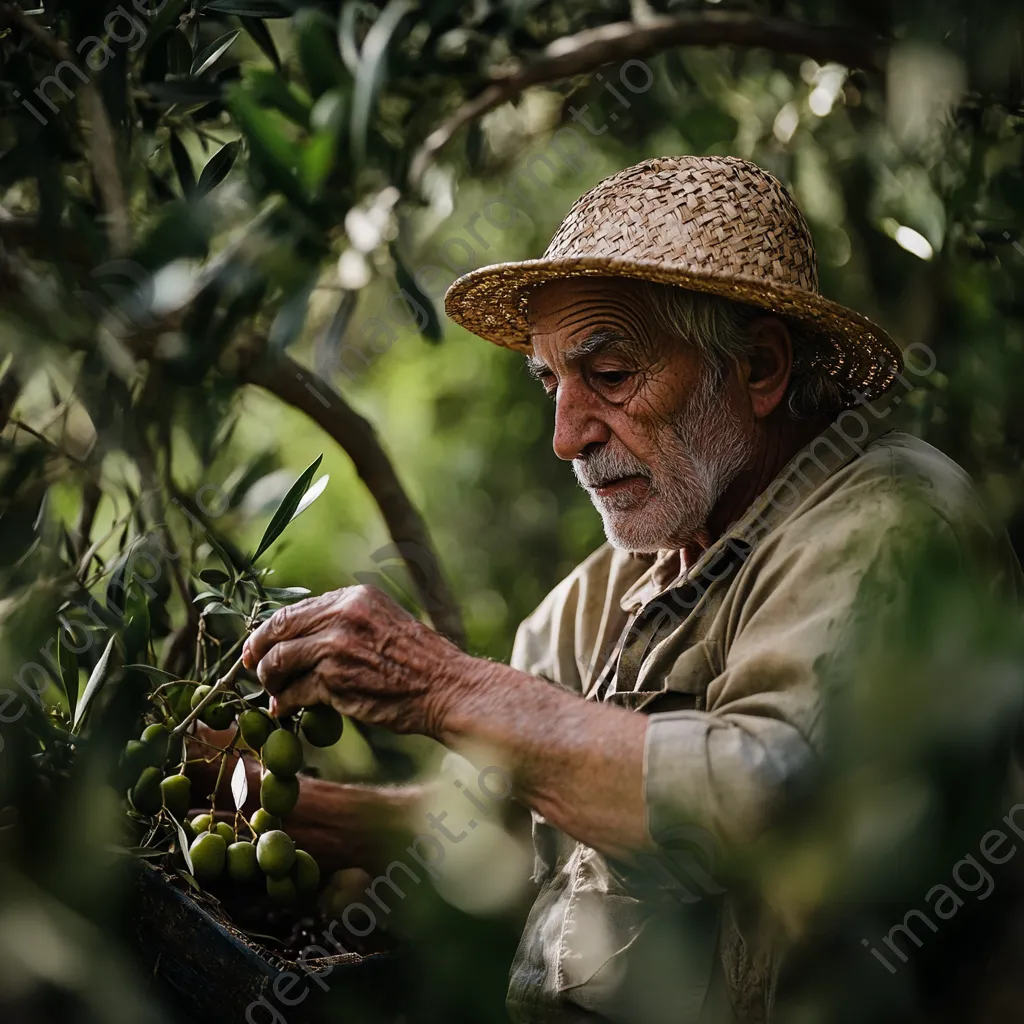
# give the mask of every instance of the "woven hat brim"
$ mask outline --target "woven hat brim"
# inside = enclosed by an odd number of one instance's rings
[[[841,387],[870,399],[884,392],[904,369],[900,348],[879,326],[857,312],[814,293],[795,287],[768,283],[761,279],[717,273],[707,274],[659,263],[610,257],[572,257],[499,263],[472,271],[455,280],[445,294],[445,311],[449,318],[481,338],[526,354],[531,351],[527,306],[529,290],[547,281],[595,276],[619,277],[677,286],[738,301],[803,322],[814,336],[813,364],[825,367]]]

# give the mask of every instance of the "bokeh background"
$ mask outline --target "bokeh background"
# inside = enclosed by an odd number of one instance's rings
[[[539,255],[573,200],[608,174],[648,157],[683,152],[752,158],[789,186],[815,235],[823,293],[870,316],[933,366],[892,416],[962,464],[1019,554],[1024,548],[1024,302],[1024,56],[1020,10],[1001,2],[713,3],[499,0],[403,2],[165,1],[157,15],[105,23],[115,3],[45,2],[39,8],[0,2],[0,313],[2,437],[3,667],[11,677],[55,631],[57,610],[98,591],[129,546],[165,520],[197,572],[219,557],[170,505],[178,499],[236,552],[252,551],[295,477],[321,453],[329,485],[272,550],[273,584],[323,591],[361,580],[383,585],[411,608],[423,608],[423,592],[395,554],[379,505],[352,464],[366,438],[315,422],[322,391],[369,420],[434,545],[473,653],[507,659],[519,621],[603,538],[598,517],[550,446],[552,409],[518,357],[449,324],[436,297],[464,268]],[[1004,779],[1024,682],[1018,611],[1001,597],[970,591],[934,551],[905,570],[914,618],[885,634],[871,616],[851,684],[861,698],[835,715],[844,742],[805,804],[755,855],[729,861],[738,883],[770,898],[808,949],[815,985],[797,986],[785,1007],[790,1020],[1005,1019],[1022,1005],[980,953],[968,1011],[938,984],[970,947],[1013,949],[1020,920],[1012,878],[893,977],[858,947],[861,936],[885,934],[1014,803]],[[139,962],[127,919],[138,914],[127,872],[109,866],[105,811],[92,801],[103,758],[53,763],[43,742],[4,724],[1,757],[0,1003],[10,1020],[138,1020],[181,1015]],[[408,1020],[501,1020],[504,981],[527,891],[528,856],[497,838],[461,863],[447,891],[408,899],[395,917],[407,963]],[[431,744],[351,729],[317,767],[336,780],[400,781],[436,766],[442,753]],[[188,612],[165,594],[146,611],[152,659],[166,658]],[[73,56],[83,70],[43,89],[51,105],[34,92],[59,59]],[[111,750],[127,736],[132,713],[110,702]],[[63,777],[54,803],[39,796],[38,767]],[[71,570],[94,541],[96,561],[84,590]],[[467,106],[489,88],[502,100],[477,115]],[[84,688],[101,646],[73,670]],[[128,631],[129,610],[113,608],[115,628]],[[354,1019],[382,1015],[371,996]],[[210,483],[230,499],[213,514]],[[432,132],[456,123],[443,147]]]

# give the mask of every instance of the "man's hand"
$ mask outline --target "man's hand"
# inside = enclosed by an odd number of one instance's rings
[[[381,591],[367,586],[354,586],[314,597],[280,609],[248,637],[243,650],[244,666],[253,670],[272,697],[271,713],[279,716],[316,703],[330,703],[342,714],[398,732],[441,737],[446,715],[458,697],[456,692],[473,673],[459,672],[459,666],[470,659],[453,644],[407,613]]]
[[[598,704],[512,668],[470,656],[405,612],[379,590],[360,586],[347,588],[282,608],[247,639],[242,659],[272,695],[272,713],[280,714],[321,702],[331,703],[342,714],[398,732],[425,734],[455,749],[482,750],[513,777],[516,797],[563,831],[603,852],[623,856],[648,844],[642,784],[646,718],[621,708]]]

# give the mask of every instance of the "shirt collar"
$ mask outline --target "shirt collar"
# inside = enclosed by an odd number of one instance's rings
[[[690,566],[684,566],[681,553],[678,549],[661,550],[655,555],[637,555],[633,557],[654,562],[621,597],[620,604],[624,611],[634,614],[656,597],[701,571],[726,546],[755,546],[783,522],[816,490],[838,470],[862,455],[866,447],[882,434],[893,428],[884,422],[892,408],[879,405],[884,395],[872,402],[859,398],[858,408],[845,410],[819,435],[797,452],[736,522]]]

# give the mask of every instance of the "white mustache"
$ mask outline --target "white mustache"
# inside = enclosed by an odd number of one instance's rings
[[[573,461],[573,470],[581,486],[588,489],[598,488],[612,481],[631,476],[639,476],[651,480],[653,474],[648,466],[625,449],[613,448],[606,445],[584,459],[578,458]]]

